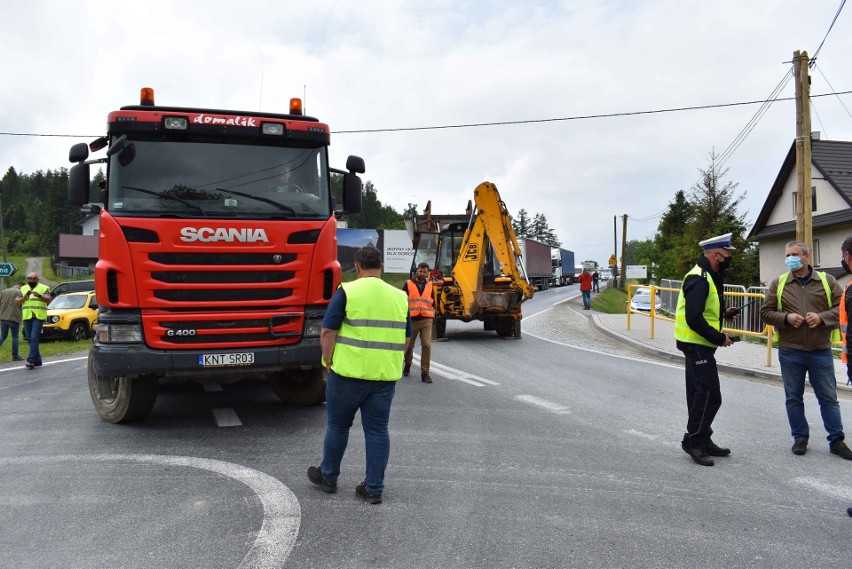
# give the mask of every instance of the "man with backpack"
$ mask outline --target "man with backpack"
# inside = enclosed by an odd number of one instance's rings
[[[779,335],[778,355],[786,397],[786,409],[794,443],[791,450],[796,455],[806,454],[809,437],[809,426],[805,415],[803,397],[806,373],[819,403],[823,423],[828,435],[830,453],[852,461],[852,453],[846,444],[837,396],[833,357],[831,347],[833,330],[837,329],[842,291],[833,276],[814,270],[810,263],[810,250],[802,241],[790,241],[785,247],[785,263],[789,271],[776,278],[770,285],[761,309],[761,316],[767,324],[774,326]]]

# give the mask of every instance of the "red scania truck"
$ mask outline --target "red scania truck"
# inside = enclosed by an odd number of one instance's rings
[[[152,411],[162,377],[184,377],[200,381],[231,382],[250,375],[266,375],[278,396],[288,404],[307,405],[323,402],[325,394],[319,337],[324,312],[341,278],[337,257],[336,214],[360,212],[363,159],[350,155],[344,172],[328,167],[329,126],[302,114],[301,100],[292,98],[288,114],[155,106],[152,89],[144,88],[139,105],[124,107],[108,114],[107,135],[88,144],[78,143],[70,149],[69,202],[99,216],[99,257],[95,271],[99,315],[88,360],[88,382],[93,403],[100,417],[115,424],[141,419]],[[99,199],[90,200],[90,167],[92,163],[106,163],[106,180]],[[332,171],[342,177],[342,208],[338,207],[331,191]],[[89,159],[89,152],[106,148],[106,158]]]

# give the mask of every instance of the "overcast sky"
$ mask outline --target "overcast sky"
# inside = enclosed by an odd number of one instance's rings
[[[10,0],[2,3],[0,25],[4,79],[0,88],[0,132],[81,135],[77,138],[0,136],[0,167],[24,173],[67,167],[68,147],[104,133],[107,112],[137,102],[140,87],[154,87],[157,104],[286,112],[289,97],[306,95],[306,112],[331,126],[331,165],[343,168],[347,154],[362,155],[380,200],[402,211],[410,201],[422,209],[431,198],[434,213],[461,213],[478,182],[495,182],[510,211],[543,212],[563,243],[581,258],[606,262],[613,249],[613,216],[629,215],[628,238],[653,236],[659,215],[677,192],[694,186],[713,149],[722,154],[758,111],[757,105],[632,116],[406,132],[348,133],[338,132],[562,118],[765,100],[785,76],[795,50],[817,51],[840,4],[840,0],[712,1],[629,1],[501,2],[361,0],[357,1],[150,1],[144,2]],[[750,224],[756,218],[795,135],[795,103],[776,101],[726,164],[728,175],[747,195],[744,211]],[[845,7],[825,42],[812,73],[812,95],[852,90],[852,7]],[[813,98],[813,127],[824,139],[852,141],[852,95]],[[780,97],[794,97],[794,84],[790,80]]]

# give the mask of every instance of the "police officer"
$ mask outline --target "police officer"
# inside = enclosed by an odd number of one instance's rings
[[[685,377],[688,412],[687,430],[682,441],[682,449],[698,464],[711,467],[714,463],[712,456],[721,457],[730,455],[730,449],[719,447],[711,440],[713,420],[721,405],[721,392],[715,357],[716,348],[730,346],[733,342],[731,337],[721,332],[721,317],[732,318],[739,312],[733,307],[726,310],[724,298],[724,275],[732,257],[732,234],[728,233],[699,242],[704,251],[693,268],[684,276],[676,309],[675,326],[676,347],[683,352],[685,359]]]
[[[324,364],[328,373],[327,396],[327,425],[323,448],[323,459],[320,467],[312,466],[307,471],[308,479],[327,493],[336,493],[341,463],[356,412],[360,410],[366,449],[366,471],[364,481],[356,486],[356,495],[371,505],[382,503],[383,483],[390,447],[388,428],[390,410],[396,383],[402,376],[403,357],[407,339],[412,333],[406,294],[381,280],[381,253],[375,247],[364,247],[356,252],[354,259],[357,280],[342,284],[331,300],[323,322],[320,339]]]
[[[21,288],[21,296],[15,301],[22,306],[22,322],[25,336],[29,343],[29,353],[27,358],[26,369],[42,366],[42,360],[39,349],[40,334],[47,317],[47,305],[51,300],[49,289],[46,285],[39,283],[39,276],[35,273],[28,273],[27,278],[27,284]]]

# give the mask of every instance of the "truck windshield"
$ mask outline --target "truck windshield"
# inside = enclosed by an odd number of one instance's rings
[[[267,217],[329,217],[331,210],[325,148],[291,148],[250,144],[223,144],[218,140],[214,142],[153,141],[128,139],[123,150],[110,157],[107,209],[114,215],[262,218]]]

